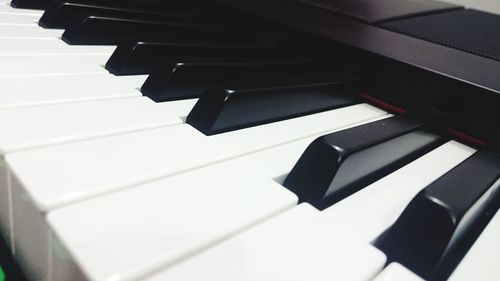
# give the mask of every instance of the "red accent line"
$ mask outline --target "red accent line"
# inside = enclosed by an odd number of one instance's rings
[[[453,136],[457,138],[458,140],[471,145],[472,146],[484,146],[487,144],[486,142],[471,136],[459,131],[449,128],[448,127],[448,132]]]
[[[407,112],[405,109],[398,107],[388,103],[363,93],[360,93],[361,97],[365,99],[370,103],[378,107],[387,111],[392,112],[390,113],[402,114]]]

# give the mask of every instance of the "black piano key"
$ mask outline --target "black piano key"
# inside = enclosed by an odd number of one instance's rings
[[[424,128],[425,123],[405,116],[396,116],[334,133],[318,138],[307,148],[285,180],[283,185],[294,193],[298,195],[300,202],[307,202],[321,210],[330,206],[421,156],[445,142],[447,137]]]
[[[242,44],[228,43],[171,43],[149,42],[134,42],[130,41],[120,43],[106,64],[106,69],[116,75],[148,74],[152,71],[155,64],[163,58],[174,59],[192,57],[250,57],[268,57],[276,54],[275,50],[271,47],[267,46]]]
[[[359,102],[357,98],[358,91],[356,86],[342,80],[334,80],[330,79],[329,83],[254,89],[233,89],[215,88],[206,90],[202,95],[188,116],[186,122],[206,135],[211,135],[292,118],[346,106]]]
[[[182,10],[176,9],[170,5],[167,10],[163,10],[167,7],[156,5],[139,5],[135,3],[123,2],[120,3],[105,1],[71,0],[72,1],[62,0],[51,2],[45,12],[39,21],[39,25],[45,28],[58,28],[63,29],[69,26],[72,20],[80,14],[99,16],[122,17],[147,20],[163,20],[179,18],[195,18],[196,15],[186,10]]]
[[[499,186],[500,166],[500,150],[498,146],[491,146],[477,152],[420,192],[410,203],[395,223],[379,240],[376,244],[388,257],[389,262],[396,261],[402,264],[425,279],[436,280],[445,280],[463,257],[500,206],[500,190]]]
[[[176,19],[164,21],[162,20],[145,20],[122,17],[99,16],[83,15],[73,20],[66,29],[61,38],[69,44],[90,45],[115,45],[126,39],[135,40],[160,39],[165,38],[177,39],[204,38],[218,38],[228,36],[229,30],[223,26],[215,24],[207,24],[198,22],[180,21]]]
[[[44,9],[50,4],[51,0],[12,0],[10,5],[16,8],[34,9],[38,9],[42,10]]]
[[[199,97],[205,89],[222,85],[239,88],[248,86],[257,87],[265,87],[271,85],[288,85],[301,82],[321,82],[335,76],[335,70],[324,70],[314,64],[299,60],[269,60],[230,58],[207,58],[209,59],[194,61],[190,60],[164,61],[156,66],[142,87],[140,92],[157,102],[194,98]]]

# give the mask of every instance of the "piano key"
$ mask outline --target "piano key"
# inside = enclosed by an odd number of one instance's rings
[[[44,12],[43,10],[29,9],[19,9],[15,8],[10,5],[0,5],[0,13],[5,14],[11,14],[28,15],[32,15],[40,17]]]
[[[97,73],[95,74],[46,75],[32,76],[6,77],[0,77],[0,82],[2,93],[0,96],[0,109],[41,105],[55,104],[96,100],[129,97],[138,97],[142,94],[137,90],[146,78],[143,76],[138,76],[116,77],[107,73]],[[29,79],[29,83],[25,82]]]
[[[48,220],[57,237],[61,238],[63,246],[74,256],[90,280],[106,280],[116,275],[123,279],[140,279],[150,271],[170,265],[257,223],[262,220],[297,204],[297,197],[272,180],[288,171],[311,140],[310,138],[259,152],[140,186],[133,189],[75,204],[48,213]],[[75,274],[66,268],[73,261],[53,255],[56,280],[64,280]],[[106,237],[117,228],[124,234],[109,241]],[[91,246],[85,246],[88,236],[81,234],[92,232],[95,238]],[[58,272],[65,272],[65,276],[59,276]],[[78,227],[73,226],[75,221],[79,221]],[[248,177],[247,171],[252,171],[252,176]]]
[[[491,212],[496,212],[500,201],[500,192],[498,179],[500,171],[500,154],[498,148],[491,146],[479,151],[465,161],[421,191],[410,203],[403,213],[389,230],[377,243],[377,247],[385,252],[391,261],[396,261],[402,264],[425,279],[433,278],[437,280],[442,280],[446,279],[474,241],[490,218]]]
[[[23,107],[0,111],[0,131],[3,136],[0,142],[0,154],[6,154],[14,151],[43,146],[111,135],[134,131],[175,125],[183,123],[182,119],[187,115],[196,102],[195,100],[188,100],[172,102],[156,103],[145,97],[134,97],[83,102],[42,106]]]
[[[125,39],[138,40],[165,38],[204,38],[206,39],[228,34],[226,29],[219,25],[198,23],[182,22],[178,20],[163,21],[157,20],[146,20],[132,19],[124,17],[117,17],[82,15],[73,20],[62,35],[62,39],[69,44],[92,45],[115,45]]]
[[[0,65],[3,65],[0,69],[0,77],[11,77],[24,76],[64,74],[108,73],[103,66],[109,56],[103,55],[81,55],[67,55],[63,56],[59,55],[47,55],[15,56],[0,56]]]
[[[296,217],[290,218],[290,223],[300,225],[293,229],[287,228],[282,225],[276,226],[273,231],[262,234],[262,240],[267,239],[268,235],[277,232],[285,237],[296,232],[302,233],[304,229],[323,229],[325,239],[317,241],[326,243],[333,240],[332,237],[338,236],[338,241],[348,241],[352,239],[358,244],[368,244],[384,231],[403,209],[406,203],[410,201],[412,196],[442,174],[472,154],[474,150],[452,141],[422,157],[394,173],[327,209],[318,215],[317,211],[310,207],[311,215],[301,220]],[[302,270],[306,261],[295,267],[284,262],[268,264],[267,258],[262,261],[263,257],[268,257],[274,244],[268,243],[261,247],[262,241],[239,239],[238,243],[230,243],[238,237],[220,244],[196,256],[188,258],[183,262],[161,272],[156,280],[192,280],[204,276],[209,279],[226,280],[261,280],[279,278],[292,269]],[[260,255],[255,255],[255,264],[248,259],[249,252],[256,247],[261,248]],[[296,246],[292,245],[281,251],[289,255],[293,253],[302,253],[306,249],[294,250]],[[338,280],[346,279],[332,277],[331,272],[317,276]],[[288,270],[284,271],[272,270],[280,264],[286,265]],[[303,240],[303,235],[297,234],[291,243],[296,243]],[[262,272],[266,273],[253,279],[248,277],[253,272]],[[297,273],[291,271],[290,275],[285,275],[283,280],[289,280],[290,276]],[[267,222],[255,228],[266,226],[272,222]],[[331,263],[326,268],[331,269],[331,265],[337,263]],[[317,271],[304,271],[309,274]],[[281,216],[297,211],[293,210]],[[349,252],[346,256],[351,256],[353,252]],[[309,206],[308,204],[302,204],[298,206]],[[225,265],[227,270],[221,270]],[[308,243],[304,247],[311,247]],[[270,258],[271,262],[277,258]],[[284,238],[279,236],[276,240]],[[248,232],[255,231],[251,228]],[[244,247],[245,251],[241,252]]]
[[[464,281],[471,280],[492,281],[497,280],[500,275],[500,269],[498,266],[498,262],[500,259],[500,252],[497,250],[500,249],[500,242],[498,238],[500,237],[500,213],[499,210],[478,238],[448,280],[451,281]]]
[[[147,5],[135,5],[129,2],[117,3],[113,3],[98,1],[73,1],[53,1],[40,19],[40,25],[46,28],[65,28],[70,24],[72,20],[80,14],[97,15],[105,15],[114,17],[121,16],[148,19],[183,18],[192,18],[196,16],[185,11],[175,11],[171,4],[166,11],[157,6],[156,10]]]
[[[12,6],[18,8],[27,9],[25,8],[32,9],[43,9],[47,7],[51,0],[12,0],[11,3]]]
[[[424,280],[403,266],[397,263],[391,263],[373,280],[376,281],[398,281],[402,280],[409,281],[424,281]]]
[[[61,36],[64,30],[46,30],[38,27],[35,23],[31,24],[10,24],[0,23],[0,38],[8,38],[6,39],[15,38],[29,38],[33,39],[38,38],[57,38]]]
[[[365,104],[354,106],[283,121],[210,137],[205,136],[188,125],[181,125],[113,136],[79,142],[17,152],[6,155],[5,159],[10,172],[10,183],[12,206],[11,212],[16,256],[24,269],[45,269],[46,255],[30,252],[43,247],[44,238],[25,229],[31,225],[43,223],[43,214],[55,208],[126,189],[139,184],[149,182],[195,169],[293,141],[314,136],[372,120],[387,117],[385,112]],[[0,186],[5,192],[5,181]],[[1,225],[10,225],[4,220]]]
[[[263,88],[237,89],[230,89],[216,88],[205,91],[187,117],[187,123],[207,135],[212,135],[287,119],[291,118],[347,106],[358,103],[358,89],[349,82],[341,79],[332,79],[325,83]]]
[[[141,89],[142,94],[156,101],[165,101],[199,97],[206,88],[222,85],[236,87],[252,86],[259,87],[295,84],[301,82],[318,82],[325,81],[335,75],[334,71],[323,69],[319,66],[304,61],[285,59],[281,60],[261,59],[215,58],[208,58],[204,60],[179,59],[175,60],[167,59],[158,64],[150,74]]]
[[[276,51],[268,46],[257,45],[253,44],[229,43],[203,42],[151,42],[139,42],[129,41],[120,43],[106,65],[106,68],[112,73],[118,75],[124,75],[143,74],[151,72],[155,64],[163,58],[167,59],[198,58],[203,57],[206,59],[212,57],[245,57],[249,58],[260,57],[269,57],[271,54],[276,55]]]
[[[310,145],[284,182],[284,186],[299,196],[301,202],[307,202],[322,210],[341,200],[366,186],[414,160],[445,142],[446,138],[441,133],[424,130],[425,123],[405,116],[397,116],[391,118],[324,136],[316,140]]]
[[[415,195],[427,186],[472,155],[476,150],[454,141],[450,141],[381,179],[369,185],[341,201],[322,211],[321,226],[329,229],[330,233],[342,234],[367,243],[372,243],[395,222]]]
[[[75,195],[90,197],[94,194],[105,192],[98,186],[109,186],[105,190],[121,189],[139,181],[147,181],[195,168],[199,166],[217,162],[271,146],[317,134],[352,126],[360,122],[386,117],[385,112],[365,104],[348,107],[264,125],[210,137],[204,135],[187,125],[177,126],[103,138],[70,144],[49,147],[10,154],[6,158],[13,170],[23,183],[37,195],[40,205],[49,208],[66,204],[76,199],[65,195],[56,200],[50,197],[60,192],[66,193],[76,191]],[[43,161],[45,167],[51,166],[50,170],[61,167],[57,175],[48,176],[38,165],[37,161]],[[74,161],[77,165],[86,166],[86,172],[66,166]],[[90,178],[85,175],[95,168],[96,174]],[[120,165],[120,169],[109,170],[108,167],[117,167],[116,164]],[[124,148],[122,156],[114,155]],[[142,163],[142,159],[149,159],[149,163]],[[71,180],[72,191],[67,187]],[[52,186],[51,191],[45,189],[46,186]],[[103,161],[95,162],[95,156]],[[54,154],[60,155],[54,160]],[[26,158],[32,159],[25,163]],[[125,157],[125,162],[119,159]],[[129,181],[123,175],[128,175]],[[113,156],[106,159],[106,155]],[[178,161],[171,162],[178,157]],[[63,178],[60,174],[67,174]]]
[[[68,45],[59,39],[57,38],[38,39],[22,38],[0,38],[0,56],[27,55],[38,55],[51,54],[55,55],[62,54],[60,55],[75,54],[86,54],[105,55],[110,56],[113,52],[115,48],[114,46],[76,46]]]
[[[186,205],[182,204],[166,204],[163,198],[174,198],[164,195],[166,185],[179,190],[176,194],[183,192],[187,194],[200,193],[190,190],[196,185],[212,193],[199,199],[209,203],[212,207],[219,198],[219,194],[225,194],[225,200],[232,199],[227,197],[230,192],[219,192],[220,185],[227,182],[228,174],[231,178],[238,179],[239,183],[230,184],[231,188],[236,188],[240,185],[248,170],[252,170],[255,175],[266,175],[273,178],[279,174],[285,174],[293,165],[312,138],[305,141],[301,141],[301,145],[293,154],[286,147],[291,145],[286,145],[256,154],[214,165],[191,172],[107,196],[59,209],[49,214],[49,221],[57,233],[62,236],[65,245],[69,247],[72,256],[78,256],[80,265],[86,268],[86,276],[94,276],[91,280],[103,280],[107,276],[120,276],[125,279],[130,275],[139,278],[158,267],[165,267],[169,265],[167,251],[160,255],[161,250],[157,245],[165,245],[163,232],[158,230],[159,227],[164,228],[161,223],[166,220],[165,214],[175,214],[173,221],[178,220],[178,215],[187,211],[166,210],[172,208],[186,208],[190,213],[193,205],[199,206],[203,203]],[[421,164],[403,168],[408,172],[398,174],[399,184],[393,183],[390,188],[398,187],[401,193],[408,192],[407,185],[402,184],[406,180],[420,177],[429,182],[437,178],[439,173],[445,173],[451,166],[466,158],[473,151],[457,143],[450,142],[448,145],[431,152],[432,156],[425,156],[418,160]],[[368,199],[365,203],[359,199],[354,210],[358,210],[359,216],[349,216],[348,212],[344,213],[343,221],[357,222],[358,228],[362,231],[365,223],[369,224],[373,220],[385,223],[388,216],[392,215],[394,207],[388,208],[387,206],[401,205],[401,213],[405,202],[392,203],[401,199],[389,192],[385,192],[379,188],[386,188],[388,181],[378,183],[378,190],[364,197]],[[112,232],[109,228],[116,227],[117,213],[121,217],[127,218],[120,229],[126,228],[146,230],[143,239],[138,239],[137,232],[121,231],[129,234],[134,238],[121,236],[126,243],[114,238],[110,242],[103,234]],[[321,222],[321,227],[326,227],[330,234],[339,233],[358,233],[356,229],[351,226],[342,224],[335,229],[330,228],[340,223],[337,217],[333,216],[331,210],[327,208]],[[152,242],[150,247],[162,257],[163,263],[158,259],[148,267],[144,261],[153,260],[135,254],[133,249],[140,249],[143,255],[144,246],[139,246],[129,241],[138,241],[139,245],[143,245],[142,241],[150,241],[157,235],[158,241]],[[110,263],[105,261],[113,261],[118,259],[112,256],[127,252],[130,259],[129,264],[123,265],[123,258],[119,259],[124,272],[110,268]],[[152,202],[149,198],[160,198],[161,206],[149,205],[145,207],[140,205],[133,209],[134,202]],[[79,233],[95,233],[95,237],[104,237],[104,239],[94,240],[90,249],[88,243],[84,243],[89,238]],[[183,237],[182,234],[172,235],[184,229],[168,223],[171,228],[169,237]],[[56,271],[69,272],[61,269],[68,261],[63,259],[55,258]],[[150,218],[149,222],[139,225],[131,223],[131,217]],[[374,236],[370,239],[366,239],[356,236],[356,240],[367,245]],[[264,182],[260,184],[267,190],[271,190],[276,183],[269,185]],[[83,232],[74,226],[75,221],[79,221],[79,227],[87,230]],[[235,208],[224,207],[223,203],[218,203],[219,208],[235,210]],[[197,225],[205,221],[198,216],[197,220],[193,222]],[[280,156],[268,153],[272,151],[282,151]],[[211,216],[212,219],[228,216],[227,211],[225,215]],[[378,194],[389,196],[383,202]],[[249,184],[244,184],[245,188],[253,190],[253,181],[251,189]],[[384,228],[379,228],[375,235],[380,235]],[[380,209],[385,209],[385,216],[380,215]],[[408,203],[411,199],[411,194],[406,194]],[[366,215],[366,223],[361,215],[363,211]],[[109,250],[112,245],[116,245],[116,250]],[[371,208],[359,208],[365,204]],[[241,261],[241,265],[247,266],[247,262]],[[426,183],[420,183],[421,188],[425,187]],[[231,259],[235,256],[226,256],[226,259]],[[192,257],[186,258],[188,264]],[[217,172],[224,176],[217,177]],[[171,270],[176,270],[177,263]],[[214,193],[216,198],[210,199]],[[176,240],[171,242],[177,246]],[[245,202],[250,200],[247,195]],[[127,271],[128,267],[135,270]],[[392,216],[396,220],[397,214]],[[115,223],[108,223],[111,219]],[[214,271],[217,275],[222,273]],[[130,246],[129,250],[124,245]],[[378,215],[372,215],[374,211]],[[396,181],[395,175],[392,180]],[[308,225],[303,228],[307,229]]]
[[[37,24],[38,20],[38,16],[27,15],[19,14],[5,14],[1,12],[0,13],[0,24],[28,24],[30,25]]]
[[[270,280],[284,281],[303,280],[371,280],[382,270],[385,262],[385,255],[369,244],[359,242],[349,238],[338,241],[330,232],[326,232],[319,226],[310,224],[318,215],[318,210],[307,204],[302,204],[297,207],[250,229],[174,266],[163,270],[144,280],[150,281],[169,280],[218,280],[223,281],[242,280],[247,281]]]

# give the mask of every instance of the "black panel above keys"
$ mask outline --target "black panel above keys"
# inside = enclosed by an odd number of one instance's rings
[[[439,13],[463,8],[453,4],[429,0],[421,0],[417,1],[413,0],[342,0],[298,0],[299,2],[325,9],[344,16],[349,17],[362,22],[373,23],[392,20],[399,18],[412,17],[433,13]]]
[[[452,12],[408,19],[401,20],[382,24],[381,27],[394,31],[425,40],[454,48],[500,61],[500,15],[497,15],[474,10],[462,10]]]
[[[167,60],[157,65],[142,87],[140,92],[157,102],[194,98],[199,97],[205,89],[222,85],[236,88],[253,87],[259,88],[271,85],[286,85],[327,81],[335,76],[335,70],[330,70],[314,64],[298,60],[285,60],[226,58],[206,58],[197,60]]]
[[[125,39],[136,40],[146,40],[168,38],[179,40],[181,39],[204,38],[217,38],[227,36],[229,31],[222,26],[218,25],[178,21],[178,19],[168,21],[152,20],[142,20],[123,17],[89,16],[84,15],[72,21],[63,34],[62,39],[69,44],[92,45],[115,45]]]
[[[122,3],[99,1],[86,1],[78,0],[66,1],[55,1],[51,3],[39,21],[39,25],[45,28],[58,28],[65,29],[77,16],[81,14],[97,16],[123,17],[127,18],[149,20],[164,20],[178,18],[194,18],[196,15],[184,9],[176,9],[171,5],[166,7],[155,5],[139,5],[135,3],[122,2]]]
[[[403,166],[442,144],[447,138],[441,134],[435,133],[431,130],[424,130],[424,123],[404,116],[397,116],[333,133],[316,139],[305,151],[284,182],[284,186],[299,196],[300,202],[307,202],[321,210],[328,207]]]
[[[148,42],[124,42],[119,44],[106,65],[106,69],[116,75],[123,75],[146,74],[150,73],[156,64],[163,58],[174,60],[183,58],[220,57],[245,57],[249,58],[256,57],[265,57],[276,56],[276,50],[272,47],[257,45],[252,45],[229,43],[170,43]]]
[[[500,204],[500,190],[499,186],[500,166],[500,149],[496,147],[490,147],[476,153],[423,190],[413,199],[392,227],[379,240],[376,246],[387,254],[389,261],[396,261],[402,264],[425,279],[438,280],[444,280],[448,277],[498,209]]]
[[[186,122],[206,135],[211,135],[292,118],[346,106],[358,103],[357,95],[359,91],[354,83],[339,79],[329,83],[254,89],[226,89],[220,88],[208,89],[200,98],[188,116]]]

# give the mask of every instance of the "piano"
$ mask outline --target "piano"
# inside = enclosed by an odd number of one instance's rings
[[[500,280],[500,145],[500,4],[484,1],[382,0],[186,0],[0,0],[0,280],[60,281],[191,280],[451,280]]]

